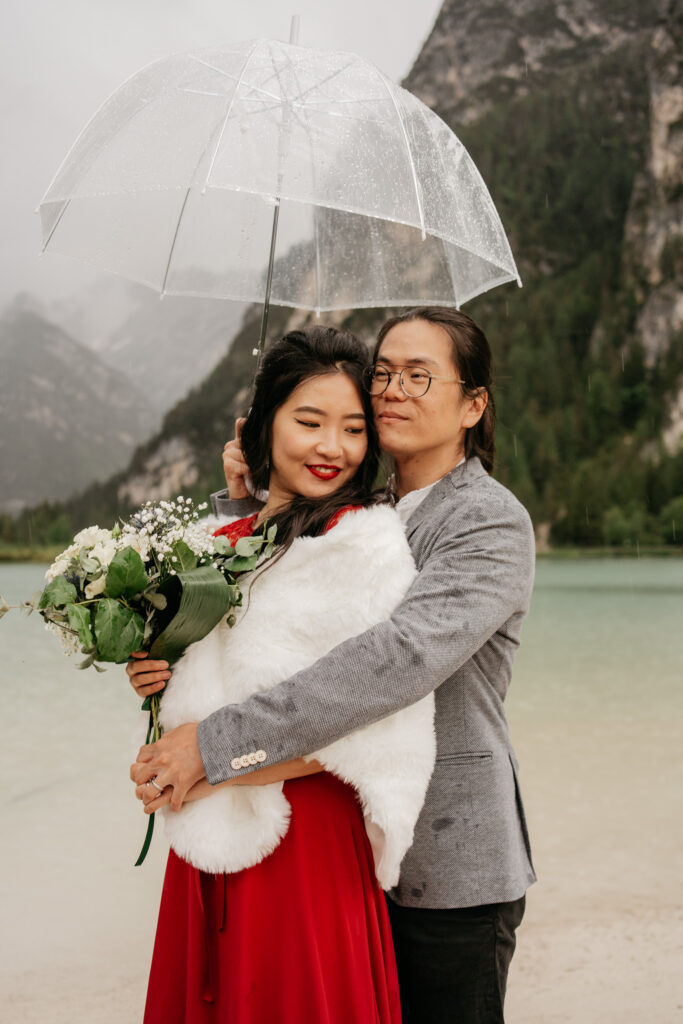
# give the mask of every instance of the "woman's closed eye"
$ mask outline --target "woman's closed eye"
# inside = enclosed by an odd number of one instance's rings
[[[320,428],[321,424],[317,421],[313,421],[296,418],[297,423],[307,428],[312,429]],[[362,426],[350,426],[345,428],[345,431],[355,436],[363,434],[366,428],[363,424]]]

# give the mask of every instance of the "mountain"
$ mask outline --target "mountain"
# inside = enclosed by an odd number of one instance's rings
[[[525,287],[505,285],[467,304],[467,310],[485,329],[494,351],[498,419],[496,476],[513,489],[531,512],[540,545],[616,545],[681,543],[683,517],[683,13],[679,0],[561,0],[446,0],[405,84],[455,129],[479,167],[506,226]],[[255,326],[249,313],[228,355],[206,379],[167,414],[160,433],[136,452],[127,470],[66,507],[64,523],[75,525],[124,510],[145,497],[182,490],[201,496],[220,483],[220,449],[232,432],[232,417],[247,403]],[[325,319],[355,329],[369,342],[388,310],[362,310]],[[307,319],[300,314],[276,311],[270,334]],[[26,521],[0,528],[0,537],[24,539]],[[46,508],[32,512],[32,528],[51,522],[57,510]]]
[[[154,381],[153,403],[162,413],[171,408],[210,373],[227,350],[244,314],[245,305],[208,298],[166,296],[162,299],[152,289],[115,277],[103,278],[85,292],[76,294],[52,312],[53,318],[79,342],[97,353],[105,362],[137,381]]]
[[[158,413],[150,408],[143,392],[125,375],[107,366],[99,357],[81,345],[24,301],[13,302],[0,319],[0,507],[17,509],[47,498],[65,498],[97,479],[104,479],[127,464],[137,445],[158,425]]]

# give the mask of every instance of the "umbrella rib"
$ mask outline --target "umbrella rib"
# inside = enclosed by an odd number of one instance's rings
[[[243,72],[238,76],[225,71],[195,57],[192,57],[196,62],[235,83],[236,88],[240,83],[241,76]],[[204,90],[187,88],[183,91],[197,93],[201,95],[211,95],[219,97],[224,97],[226,93],[215,93],[209,90]],[[252,91],[259,92],[263,92],[268,96],[272,96],[263,87],[253,83],[249,83],[249,87]],[[253,52],[253,48],[247,59],[247,63]],[[277,98],[273,95],[272,98]]]
[[[41,249],[41,253],[45,252],[56,230],[60,223],[63,216],[71,202],[71,197],[65,201],[50,232]]]
[[[181,224],[190,193],[192,188],[188,187],[185,194],[177,221],[172,243],[170,249],[161,290],[161,296],[165,295],[167,282],[171,264]]]
[[[215,72],[221,76],[238,82],[238,76],[236,76],[232,73],[216,66],[197,56],[196,53],[189,53],[189,58],[195,62],[210,70]],[[247,61],[260,41],[261,40],[255,40],[247,59]]]
[[[384,75],[378,71],[378,75],[384,86],[390,98],[395,110],[401,129],[406,147],[408,157],[413,180],[423,241],[426,237],[426,234],[421,194],[416,170],[405,126],[402,115],[392,91]]]
[[[332,72],[325,78],[320,81],[317,81],[313,84],[301,94],[300,99],[305,100],[308,95],[315,90],[317,90],[348,70],[352,67],[355,61],[351,61],[343,67],[339,68]],[[325,101],[317,101],[321,103]]]
[[[320,249],[318,213],[318,204],[313,203],[313,223],[315,239],[316,263],[316,316],[320,316],[321,272]],[[315,151],[312,136],[312,128],[307,119],[294,107],[301,106],[302,111],[306,109],[305,104],[290,104],[291,112],[303,128],[308,141],[310,153],[314,192],[316,188],[316,169],[314,155]],[[294,66],[292,72],[298,88],[299,84],[297,70]]]
[[[227,109],[210,163],[206,176],[202,192],[205,191],[212,172],[213,168],[223,136],[234,102],[235,98],[252,57],[258,45],[257,40],[252,47],[246,59],[235,86],[234,92]]]

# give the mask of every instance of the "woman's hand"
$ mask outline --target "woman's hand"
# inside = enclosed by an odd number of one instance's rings
[[[245,481],[245,477],[248,473],[248,467],[243,457],[241,445],[241,436],[243,425],[247,421],[243,418],[237,418],[235,429],[235,439],[226,443],[223,450],[223,466],[230,499],[239,499],[248,498],[250,494]]]
[[[137,799],[143,801],[143,809],[146,814],[151,814],[165,805],[169,803],[172,795],[172,787],[168,786],[160,791],[156,788],[151,779],[147,783],[135,786],[135,794]]]
[[[131,659],[125,668],[131,685],[140,698],[145,698],[161,691],[165,688],[167,682],[171,675],[168,662],[164,661],[149,661],[146,652],[132,652]]]
[[[152,779],[143,784],[136,785],[135,790],[136,799],[142,801],[144,812],[148,814],[153,813],[170,802],[172,794],[172,787],[168,786],[160,791],[154,785]],[[202,779],[191,787],[185,797],[184,803],[198,800],[207,797],[222,785],[226,785],[230,783],[224,783],[217,786],[212,786],[207,779]]]

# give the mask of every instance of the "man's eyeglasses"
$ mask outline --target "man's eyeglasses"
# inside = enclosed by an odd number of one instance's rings
[[[402,390],[408,397],[423,397],[429,390],[432,380],[465,384],[463,379],[438,376],[421,367],[405,367],[399,371],[392,371],[381,365],[365,368],[363,375],[365,388],[373,396],[378,396],[384,393],[388,388],[392,377],[396,375]]]

